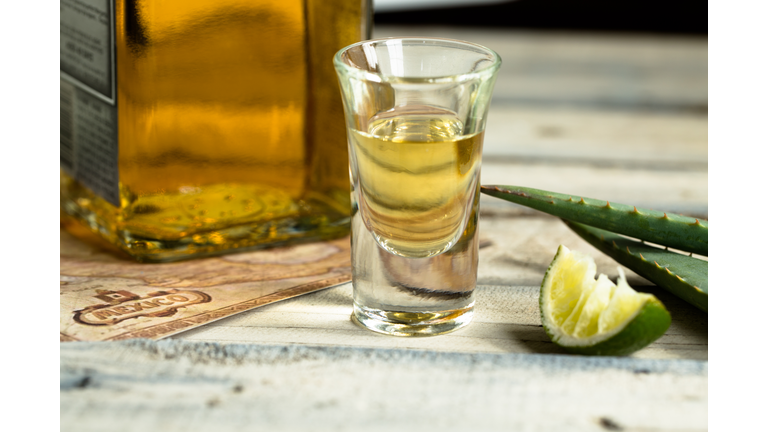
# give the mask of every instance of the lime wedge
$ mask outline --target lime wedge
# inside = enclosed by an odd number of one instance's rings
[[[572,251],[561,244],[543,279],[540,291],[540,309],[543,326],[548,335],[554,343],[573,353],[592,355],[627,355],[646,346],[664,334],[670,325],[671,316],[662,303],[654,295],[636,292],[628,285],[623,270],[619,268],[619,278],[615,284],[602,274],[595,280],[596,264],[590,256]]]

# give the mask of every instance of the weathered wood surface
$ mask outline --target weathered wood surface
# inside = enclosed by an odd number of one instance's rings
[[[61,429],[81,432],[100,431],[283,431],[381,431],[423,429],[453,431],[702,431],[707,429],[707,362],[685,360],[672,361],[540,355],[446,353],[337,347],[196,344],[188,342],[135,340],[118,342],[75,342],[61,345]]]
[[[628,358],[591,358],[566,355],[550,342],[540,326],[536,289],[559,244],[593,255],[600,271],[615,279],[617,264],[588,245],[556,219],[485,195],[481,201],[480,233],[494,244],[481,250],[475,320],[459,332],[432,338],[397,338],[378,335],[356,326],[351,320],[351,286],[347,284],[259,308],[181,334],[160,343],[133,342],[92,344],[78,342],[61,344],[61,430],[113,430],[376,430],[421,427],[461,430],[695,431],[707,429],[707,315],[670,295],[631,272],[627,272],[631,286],[657,295],[673,314],[672,326],[662,338]],[[518,184],[707,218],[707,40],[702,38],[618,35],[588,35],[437,28],[376,27],[374,36],[423,35],[469,40],[494,48],[504,60],[497,84],[486,133],[482,183]]]
[[[514,31],[502,29],[476,29],[424,26],[376,26],[373,37],[418,36],[442,37],[470,41],[491,48],[501,56],[503,62],[494,92],[494,103],[511,103],[536,106],[568,106],[598,108],[706,112],[708,100],[708,51],[706,38],[678,36],[558,32]]]
[[[351,321],[352,287],[347,284],[255,309],[175,336],[179,339],[228,343],[290,343],[318,345],[421,349],[444,351],[502,353],[566,353],[550,341],[541,326],[538,302],[538,286],[559,244],[564,244],[571,249],[589,253],[595,257],[599,271],[614,279],[618,276],[617,264],[594,249],[554,217],[540,217],[490,218],[481,218],[480,232],[494,241],[491,246],[481,249],[475,317],[470,325],[456,332],[432,338],[396,338],[377,334],[361,328]],[[707,360],[707,314],[667,293],[626,269],[630,284],[638,290],[653,293],[668,307],[673,318],[672,325],[665,335],[648,347],[632,355],[638,358]]]

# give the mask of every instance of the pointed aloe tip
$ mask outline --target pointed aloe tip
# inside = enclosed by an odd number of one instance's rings
[[[639,255],[643,261],[647,261],[646,260],[642,254],[643,253],[639,253]]]
[[[638,214],[638,215],[640,214],[636,207],[637,206],[633,206],[633,211],[630,213]]]
[[[628,246],[626,248],[628,254],[629,252],[630,256],[632,254]]]
[[[606,204],[605,208],[608,209],[612,209],[612,208],[609,201],[606,201]]]
[[[579,202],[579,204],[586,204],[586,203],[583,197],[582,196]]]
[[[573,201],[573,197],[571,196],[570,195],[568,201],[571,202]]]
[[[615,241],[612,241],[613,246],[618,249],[618,247]]]

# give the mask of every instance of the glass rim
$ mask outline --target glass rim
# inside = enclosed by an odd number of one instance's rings
[[[491,49],[482,45],[457,39],[430,37],[406,36],[408,37],[387,37],[360,41],[340,49],[334,56],[333,62],[337,70],[342,69],[356,78],[373,82],[423,83],[441,83],[448,82],[455,83],[468,81],[494,73],[500,68],[502,60],[498,53]],[[446,75],[430,77],[386,77],[381,74],[364,70],[350,65],[342,61],[341,57],[347,51],[358,46],[385,42],[390,40],[413,41],[445,42],[477,48],[489,54],[492,59],[490,64],[478,70],[461,74]]]

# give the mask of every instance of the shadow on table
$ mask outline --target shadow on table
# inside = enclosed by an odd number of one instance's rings
[[[662,288],[653,285],[647,286],[632,286],[637,291],[651,294],[657,297],[665,306],[670,313],[672,320],[668,334],[672,333],[684,335],[690,340],[699,344],[707,345],[708,339],[708,313],[701,310],[670,293]]]
[[[681,349],[685,346],[690,345],[692,349],[706,350],[708,341],[708,316],[706,312],[700,310],[659,287],[655,286],[635,286],[636,291],[652,294],[658,298],[669,311],[672,317],[672,321],[666,335],[672,338],[682,337],[686,340],[682,344],[678,342],[671,342],[672,345],[678,345],[672,349]],[[520,324],[512,326],[508,333],[510,339],[515,341],[518,345],[522,345],[527,352],[543,354],[569,354],[567,351],[551,342],[543,327],[539,325],[524,325]],[[661,344],[670,348],[669,344],[660,340]],[[505,345],[505,349],[510,348]]]
[[[517,345],[522,345],[526,351],[530,353],[549,354],[568,354],[568,352],[551,342],[543,327],[539,325],[514,325],[508,332],[509,339],[515,341]],[[515,351],[519,351],[517,348]]]
[[[567,351],[551,342],[542,326],[515,326],[509,333],[511,338],[526,348],[530,353],[547,354],[568,354]]]

